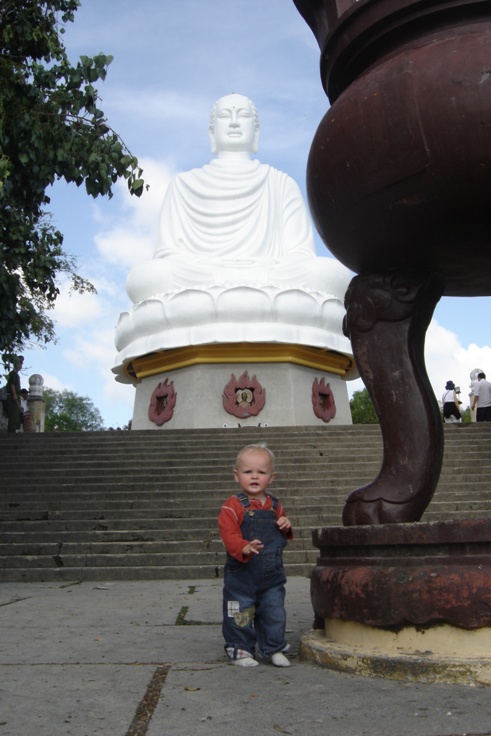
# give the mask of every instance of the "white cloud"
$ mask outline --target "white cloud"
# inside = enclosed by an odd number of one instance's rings
[[[350,399],[355,392],[363,390],[365,387],[363,382],[361,378],[359,378],[348,382],[347,386],[348,388],[348,394]]]
[[[115,195],[119,204],[116,224],[106,222],[104,227],[94,238],[99,253],[105,262],[130,269],[135,264],[152,257],[158,229],[158,217],[165,192],[174,172],[168,164],[144,158],[140,163],[144,171],[144,180],[150,187],[138,198],[130,195],[125,182],[118,182]]]
[[[138,233],[135,229],[132,233],[127,226],[121,225],[110,230],[96,235],[95,240],[99,253],[107,263],[129,268],[141,261],[152,258],[154,239],[150,233],[146,233],[142,230]]]
[[[427,371],[436,397],[440,400],[447,380],[451,380],[462,389],[461,399],[463,403],[463,408],[467,408],[471,371],[478,367],[486,371],[485,365],[491,365],[491,347],[472,344],[464,347],[455,333],[441,326],[437,321],[433,319],[427,332],[425,354]]]
[[[447,381],[451,380],[461,388],[462,409],[468,408],[469,396],[470,372],[479,367],[486,372],[486,366],[491,366],[491,347],[472,344],[465,347],[461,344],[457,335],[439,324],[437,320],[432,320],[426,335],[425,348],[425,363],[428,376],[437,400],[440,401]],[[364,389],[364,384],[360,378],[348,383],[349,397],[355,392]]]
[[[72,328],[79,327],[98,318],[101,312],[101,305],[97,294],[86,293],[82,294],[70,291],[70,284],[65,280],[60,286],[60,293],[55,303],[53,310],[53,316],[58,326],[64,328]]]
[[[58,378],[58,377],[52,374],[47,373],[43,373],[44,384],[43,387],[51,389],[55,391],[73,390],[71,385],[66,383]]]
[[[106,422],[113,425],[126,423],[132,416],[134,399],[134,387],[117,383],[111,369],[114,364],[116,352],[114,346],[114,329],[105,325],[101,325],[93,330],[90,336],[79,334],[69,349],[63,351],[65,359],[76,370],[82,366],[85,374],[89,379],[87,383],[88,390],[94,402],[104,417],[110,417]],[[79,392],[86,395],[88,391],[80,388]],[[116,416],[127,418],[116,420]]]
[[[194,90],[187,93],[178,90],[164,89],[156,96],[154,87],[141,87],[137,89],[133,88],[129,96],[127,86],[114,89],[112,93],[112,105],[118,112],[141,119],[141,110],[145,110],[145,117],[147,121],[151,119],[153,127],[165,121],[171,121],[173,125],[187,123],[196,121],[197,115],[197,110],[200,106],[211,107],[210,100],[204,94],[201,103]]]
[[[116,404],[121,408],[123,407],[127,410],[128,420],[132,417],[135,397],[135,389],[132,385],[119,383],[114,380],[114,375],[111,373],[109,378],[104,382],[103,391],[104,399],[109,405]]]
[[[112,329],[108,329],[106,325],[102,325],[92,331],[90,335],[78,335],[74,343],[71,348],[64,351],[65,356],[73,365],[77,366],[85,364],[92,366],[92,372],[96,371],[101,374],[105,374],[110,370],[110,366],[114,363],[115,352],[114,343],[114,333]]]

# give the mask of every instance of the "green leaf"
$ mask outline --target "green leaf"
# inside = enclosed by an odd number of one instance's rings
[[[75,261],[63,251],[63,236],[53,227],[47,207],[49,200],[47,189],[58,178],[84,187],[90,196],[112,196],[112,188],[120,178],[127,179],[130,193],[140,197],[145,187],[137,160],[126,147],[116,132],[111,129],[99,104],[99,95],[94,83],[106,76],[112,57],[101,53],[93,57],[82,55],[75,67],[69,62],[62,39],[64,29],[61,24],[73,21],[80,0],[8,0],[0,10],[0,236],[0,350],[4,352],[19,350],[26,341],[36,341],[42,344],[55,339],[54,325],[48,314],[58,294],[57,282],[60,275],[67,275],[76,290],[89,289],[87,282],[77,274]]]

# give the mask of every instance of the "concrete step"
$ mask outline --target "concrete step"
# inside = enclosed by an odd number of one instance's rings
[[[0,569],[24,568],[77,567],[138,567],[148,565],[152,567],[165,566],[191,566],[196,560],[196,553],[192,552],[164,553],[154,553],[150,551],[119,554],[109,552],[102,554],[68,554],[64,554],[20,555],[0,556]],[[217,547],[212,551],[202,550],[199,554],[199,563],[206,565],[223,565],[225,559],[223,547]],[[314,563],[317,555],[313,550],[290,550],[287,557],[289,564]]]
[[[175,557],[188,554],[194,556],[206,552],[224,556],[224,546],[218,537],[207,541],[191,540],[120,542],[105,542],[57,543],[52,542],[28,544],[0,544],[0,558],[5,559],[16,557],[60,557],[65,561],[73,556],[97,556],[114,554],[120,556],[149,554],[156,555],[171,555]],[[309,552],[313,552],[310,539],[296,539],[289,544],[285,553],[290,560],[294,553],[307,548]]]
[[[285,563],[288,574],[309,574],[318,553],[311,543],[312,528],[341,524],[342,509],[348,492],[372,480],[379,472],[382,453],[382,440],[379,426],[335,428],[274,428],[164,432],[112,432],[47,435],[0,435],[0,581],[157,579],[213,577],[221,575],[224,551],[218,536],[217,517],[222,502],[235,490],[231,470],[237,451],[245,444],[265,439],[278,458],[278,477],[272,490],[280,497],[295,528],[296,539],[285,549]],[[445,454],[441,481],[423,520],[450,518],[481,518],[491,513],[491,428],[454,428],[444,426]]]
[[[0,582],[61,582],[70,583],[88,581],[99,582],[123,580],[127,581],[136,580],[181,580],[215,579],[223,577],[223,565],[204,565],[197,563],[193,565],[160,566],[124,567],[80,567],[70,568],[66,567],[52,568],[6,569],[0,570]],[[306,563],[290,564],[285,562],[285,569],[287,576],[295,576],[310,577],[314,564]]]
[[[153,516],[157,518],[179,518],[185,515],[189,517],[198,517],[202,515],[217,517],[226,496],[213,499],[206,499],[201,501],[193,499],[182,501],[156,497],[143,503],[137,501],[124,503],[98,500],[90,503],[75,500],[71,503],[65,500],[44,505],[38,501],[34,503],[23,502],[0,509],[0,522],[17,520],[54,519],[63,517],[68,519],[87,518],[148,518]],[[282,504],[290,515],[297,512],[317,513],[344,500],[344,495],[340,493],[334,494],[325,493],[321,496],[293,497],[285,494],[281,496]]]
[[[110,482],[120,482],[162,483],[167,485],[178,482],[184,482],[188,485],[199,484],[204,477],[209,479],[220,478],[228,480],[229,484],[233,483],[231,469],[225,477],[223,465],[203,465],[192,468],[184,464],[178,467],[136,467],[124,464],[107,467],[94,463],[89,465],[79,466],[70,465],[46,466],[45,472],[49,474],[50,483],[71,483],[82,480],[86,484],[101,483],[106,479]],[[291,467],[281,465],[281,477],[284,479],[292,476],[306,478],[310,480],[322,478],[327,466],[331,475],[342,477],[378,472],[381,459],[372,457],[368,460],[355,460],[349,463],[332,459],[328,465],[319,464],[315,469],[311,463],[297,463]],[[7,487],[11,481],[19,481],[18,469],[2,468],[2,487]],[[30,468],[24,467],[22,477],[24,484],[30,481],[38,481],[41,470],[37,465]],[[469,463],[469,471],[473,465]]]
[[[95,506],[102,508],[129,507],[136,509],[145,508],[152,504],[161,506],[181,504],[185,506],[201,503],[211,504],[219,509],[226,498],[237,491],[229,481],[225,480],[220,483],[224,488],[216,487],[218,482],[187,488],[173,484],[156,488],[153,484],[143,484],[135,489],[132,483],[120,484],[98,484],[86,486],[55,486],[51,483],[30,485],[25,488],[13,486],[0,490],[0,509],[14,509],[24,506],[47,509],[63,507],[80,508]],[[371,480],[375,475],[368,473],[343,479],[331,477],[312,480],[300,479],[294,484],[287,479],[275,481],[272,492],[283,500],[283,505],[302,504],[308,499],[321,503],[326,499],[334,497],[342,498],[355,487],[352,481]],[[472,474],[443,474],[439,485],[434,494],[434,499],[455,497],[464,498],[490,491],[490,468],[484,465]]]
[[[491,514],[489,510],[483,509],[479,506],[472,508],[464,506],[460,508],[452,509],[445,508],[444,514],[437,509],[427,510],[420,521],[424,522],[447,520],[470,519],[489,518]]]
[[[118,530],[57,530],[54,534],[52,530],[14,531],[3,531],[1,537],[4,549],[31,549],[36,545],[51,545],[50,549],[69,544],[88,544],[130,545],[138,543],[154,543],[179,542],[185,546],[191,543],[205,545],[213,541],[218,541],[220,536],[216,524],[213,528],[207,527],[200,528],[192,527],[188,529],[177,527],[165,530],[158,529],[154,530],[145,529],[141,530],[122,529]],[[295,530],[295,540],[289,543],[288,550],[291,545],[311,546],[312,528],[299,526]]]
[[[110,523],[114,521],[122,522],[126,520],[142,521],[151,520],[199,519],[204,516],[217,519],[220,507],[220,503],[204,502],[200,505],[166,502],[156,502],[143,508],[128,506],[124,508],[118,505],[114,507],[86,507],[78,509],[64,506],[54,509],[26,507],[18,509],[0,510],[0,530],[5,523],[18,521],[27,522],[50,522],[58,520],[72,521],[87,520]],[[282,501],[291,520],[316,516],[330,515],[339,510],[345,496],[330,497],[325,495],[322,500],[309,498],[297,500],[294,504],[290,498],[287,505],[284,497]],[[433,511],[455,510],[462,507],[470,509],[478,508],[491,514],[491,499],[489,493],[475,494],[463,501],[456,493],[452,498],[437,498],[432,503]]]
[[[133,518],[101,519],[68,519],[64,518],[52,519],[27,519],[2,522],[0,528],[2,535],[9,532],[30,531],[56,532],[61,531],[96,531],[147,530],[192,529],[196,530],[197,528],[214,530],[217,525],[217,514],[207,517],[200,516],[192,517],[185,515],[157,519],[153,517],[149,517],[138,519]],[[303,514],[289,513],[289,517],[294,527],[317,527],[322,524],[331,523],[340,523],[340,511],[339,506],[333,505],[331,515],[325,507],[321,513]]]

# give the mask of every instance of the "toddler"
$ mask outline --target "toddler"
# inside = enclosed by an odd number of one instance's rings
[[[223,634],[225,641],[225,651],[233,664],[245,667],[253,667],[258,665],[255,655],[256,642],[261,656],[269,658],[275,666],[286,667],[291,665],[284,653],[290,648],[285,639],[286,616],[285,607],[285,586],[286,578],[283,567],[282,552],[287,543],[287,539],[293,539],[292,527],[281,504],[267,489],[275,477],[274,455],[264,443],[244,447],[238,454],[233,475],[241,490],[237,495],[231,496],[222,506],[218,521],[221,538],[228,553],[224,571],[223,606]]]

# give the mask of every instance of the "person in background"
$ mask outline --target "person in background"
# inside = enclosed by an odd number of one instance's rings
[[[28,390],[26,389],[21,389],[20,394],[20,405],[22,414],[26,413],[28,410],[28,406],[27,402],[29,394]]]
[[[480,372],[477,377],[477,383],[474,387],[474,396],[472,408],[476,408],[476,422],[491,422],[491,383],[486,380],[486,375],[482,372]]]
[[[442,399],[443,417],[445,423],[454,423],[462,421],[461,413],[459,407],[460,402],[457,395],[453,381],[449,380],[445,386],[445,391],[443,394]]]
[[[19,373],[23,364],[24,356],[15,356],[12,360],[13,369],[9,374],[7,378],[7,401],[8,423],[8,432],[19,432],[21,427],[22,414],[20,405],[21,391],[20,378]]]
[[[22,425],[21,430],[23,432],[33,432],[32,416],[29,410],[28,405],[29,391],[26,389],[21,389],[20,395],[21,395],[20,403],[21,407],[21,414],[22,412],[21,421]]]

